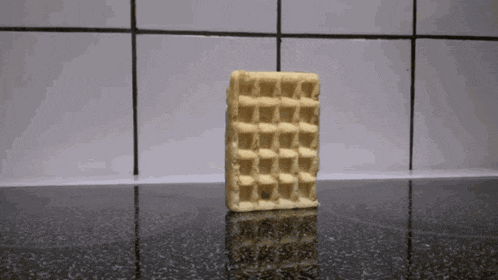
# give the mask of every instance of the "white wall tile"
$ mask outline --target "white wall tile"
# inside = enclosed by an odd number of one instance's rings
[[[20,0],[10,1],[0,1],[0,26],[40,26],[45,27],[49,26],[74,27],[130,27],[130,1],[114,0],[108,0],[104,1],[100,0]]]
[[[469,35],[498,36],[498,1],[494,0],[481,0],[477,1],[455,0],[417,0],[417,34],[424,34],[453,35]]]
[[[418,40],[417,44],[415,100],[414,141],[414,156],[413,161],[414,169],[435,169],[498,168],[498,100],[498,43],[494,42],[451,41],[441,40]]]
[[[173,0],[169,1],[153,0],[139,0],[137,3],[137,25],[141,28],[181,30],[233,31],[248,32],[248,31],[269,32],[276,32],[277,24],[277,0],[255,0],[251,1],[239,0],[212,0],[208,1],[200,0]]]
[[[310,0],[306,1],[296,0],[284,0],[282,3],[282,33],[351,33],[368,34],[372,33],[387,34],[412,34],[413,3],[412,0],[371,0],[367,1],[361,0]]]
[[[133,161],[132,156],[133,151],[131,77],[131,39],[129,35],[66,34],[48,33],[10,33],[0,33],[0,64],[1,68],[0,85],[0,153],[1,165],[0,182],[50,177],[103,176],[109,175],[131,174]]]
[[[320,120],[320,175],[332,173],[344,173],[362,171],[407,171],[409,162],[410,62],[410,46],[408,41],[327,40],[317,39],[284,39],[282,43],[282,71],[301,71],[318,73],[321,84],[320,101],[321,105]]]
[[[229,79],[232,71],[240,69],[251,71],[274,71],[276,62],[276,44],[275,39],[201,37],[191,36],[140,36],[137,43],[138,57],[138,107],[139,165],[141,178],[180,175],[224,175],[226,89],[229,85]]]
[[[115,35],[2,32],[0,36],[0,181],[14,181],[27,178],[87,176],[131,175],[133,164],[133,141],[131,83],[131,41],[129,35]],[[276,71],[276,47],[274,38],[236,38],[138,35],[138,96],[139,168],[142,178],[195,176],[218,178],[224,174],[225,91],[232,70]],[[302,71],[318,73],[322,84],[320,151],[321,177],[336,173],[407,172],[409,159],[410,65],[410,41],[282,39],[281,71]],[[498,42],[417,40],[416,92],[413,163],[414,171],[498,169],[498,114],[494,110],[498,104]],[[413,0],[392,1],[284,0],[282,4],[282,33],[357,34],[411,34]],[[236,1],[222,0],[205,1],[195,0],[137,0],[137,23],[139,28],[247,32],[276,32],[277,0]],[[0,26],[121,27],[130,27],[130,1],[25,0],[0,2]],[[418,0],[417,34],[498,36],[498,7],[494,0],[485,0],[470,4],[462,0]]]

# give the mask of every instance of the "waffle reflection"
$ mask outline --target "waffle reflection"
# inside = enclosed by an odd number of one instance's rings
[[[229,212],[226,216],[226,246],[229,262],[226,267],[228,279],[303,279],[313,279],[318,278],[319,270],[317,258],[317,208],[309,209],[263,211],[240,213]]]

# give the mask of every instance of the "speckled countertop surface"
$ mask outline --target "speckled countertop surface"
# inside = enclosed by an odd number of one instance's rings
[[[0,279],[498,279],[498,179],[479,178],[475,179],[388,180],[319,182],[316,187],[320,206],[316,209],[239,213],[229,213],[224,204],[224,184],[180,184],[170,185],[46,187],[0,188]]]

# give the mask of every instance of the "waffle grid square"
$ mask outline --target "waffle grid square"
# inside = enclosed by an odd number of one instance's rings
[[[318,203],[316,195],[316,177],[319,165],[318,153],[319,141],[319,82],[317,74],[290,72],[246,72],[241,70],[231,73],[230,86],[227,90],[226,134],[226,205],[232,211],[238,212],[260,210],[300,208],[316,207]]]

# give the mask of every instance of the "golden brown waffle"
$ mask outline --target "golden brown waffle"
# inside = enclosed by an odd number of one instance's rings
[[[232,73],[230,79],[230,85],[227,89],[226,134],[226,159],[225,163],[226,187],[226,205],[232,211],[239,212],[259,210],[303,208],[314,207],[318,205],[316,194],[316,178],[319,166],[318,152],[319,142],[319,80],[317,74],[292,72],[248,72],[240,70]]]

